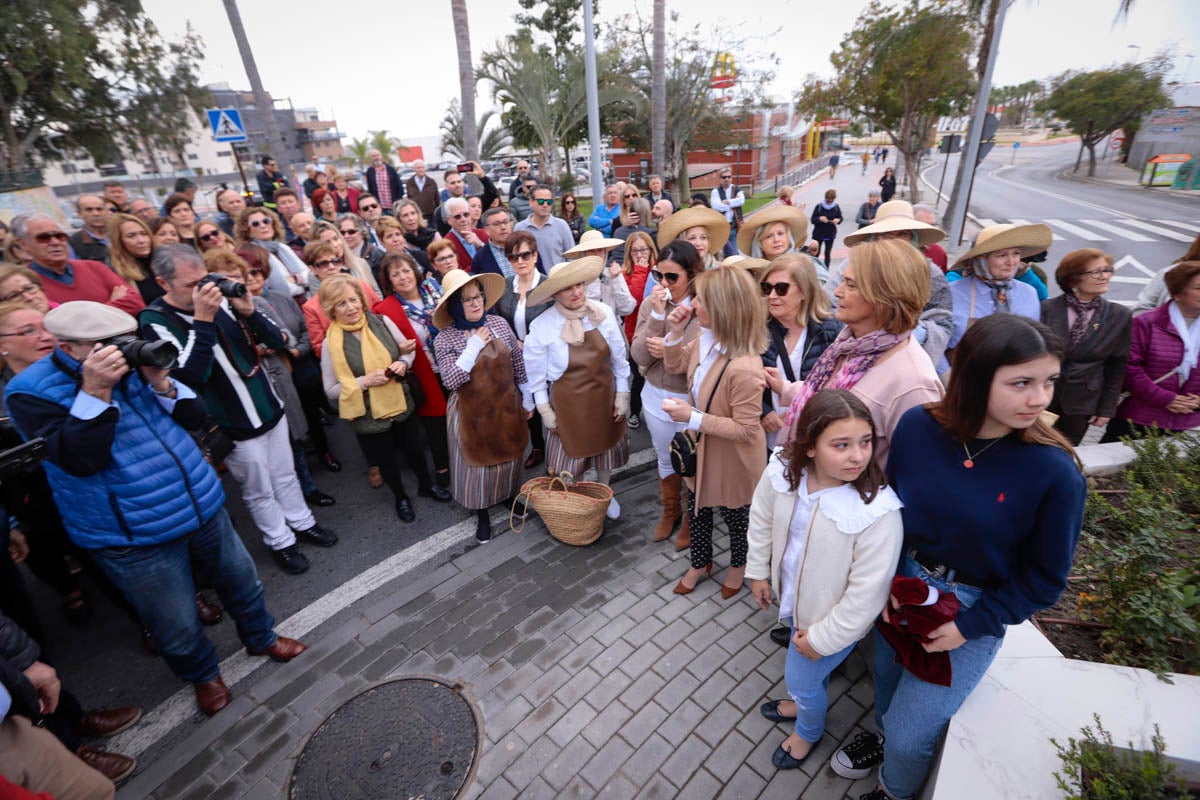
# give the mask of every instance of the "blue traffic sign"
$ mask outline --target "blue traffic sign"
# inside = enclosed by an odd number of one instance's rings
[[[1012,145],[1013,149],[1019,149],[1020,145],[1020,141],[1014,141]]]
[[[240,115],[240,110],[233,108],[225,108],[223,109],[207,109],[206,113],[216,142],[239,142],[248,140]]]

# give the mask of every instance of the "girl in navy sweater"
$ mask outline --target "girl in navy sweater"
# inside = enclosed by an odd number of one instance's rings
[[[957,350],[945,399],[907,412],[895,428],[887,471],[889,482],[903,502],[904,543],[898,574],[918,577],[937,590],[956,594],[960,608],[956,618],[933,631],[924,647],[928,653],[949,652],[952,676],[950,687],[925,682],[896,663],[895,651],[876,633],[875,709],[878,734],[864,733],[834,754],[830,766],[841,776],[862,779],[880,762],[879,788],[861,797],[865,800],[913,798],[926,779],[936,744],[953,716],[983,676],[1001,646],[1005,629],[1054,604],[1064,589],[1081,527],[1086,484],[1069,443],[1039,416],[1051,401],[1063,354],[1062,343],[1043,324],[1017,315],[999,314],[981,319],[966,332]]]

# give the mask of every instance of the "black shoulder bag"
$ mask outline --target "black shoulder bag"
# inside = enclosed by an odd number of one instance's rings
[[[701,433],[685,430],[675,433],[669,447],[672,466],[675,472],[683,477],[694,477],[697,469],[698,449]],[[719,374],[704,410],[707,414],[713,398],[731,360],[727,358]]]

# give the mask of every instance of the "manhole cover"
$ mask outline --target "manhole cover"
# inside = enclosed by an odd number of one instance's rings
[[[455,797],[466,781],[475,759],[478,736],[476,718],[469,704],[454,687],[432,679],[399,679],[368,689],[338,708],[320,725],[303,750],[291,775],[290,800],[408,800],[449,800]]]

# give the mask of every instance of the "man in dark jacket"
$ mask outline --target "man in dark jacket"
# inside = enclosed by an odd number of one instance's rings
[[[256,178],[259,190],[263,198],[263,206],[275,210],[276,206],[274,196],[276,190],[289,185],[287,178],[278,171],[277,163],[274,158],[265,154],[262,158],[263,169],[256,174]]]
[[[378,149],[374,149],[369,152],[370,165],[364,172],[367,187],[367,191],[379,200],[383,208],[390,211],[394,202],[404,197],[404,189],[397,172],[391,164],[386,162]]]
[[[432,176],[426,175],[426,164],[423,160],[419,159],[411,163],[415,173],[406,182],[406,188],[407,196],[415,201],[420,209],[423,217],[428,221],[432,219],[433,215],[441,200],[439,189]]]
[[[88,194],[80,196],[76,202],[77,212],[84,222],[84,227],[69,236],[68,241],[76,259],[108,263],[109,250],[106,227],[110,214],[105,200],[101,196]]]

